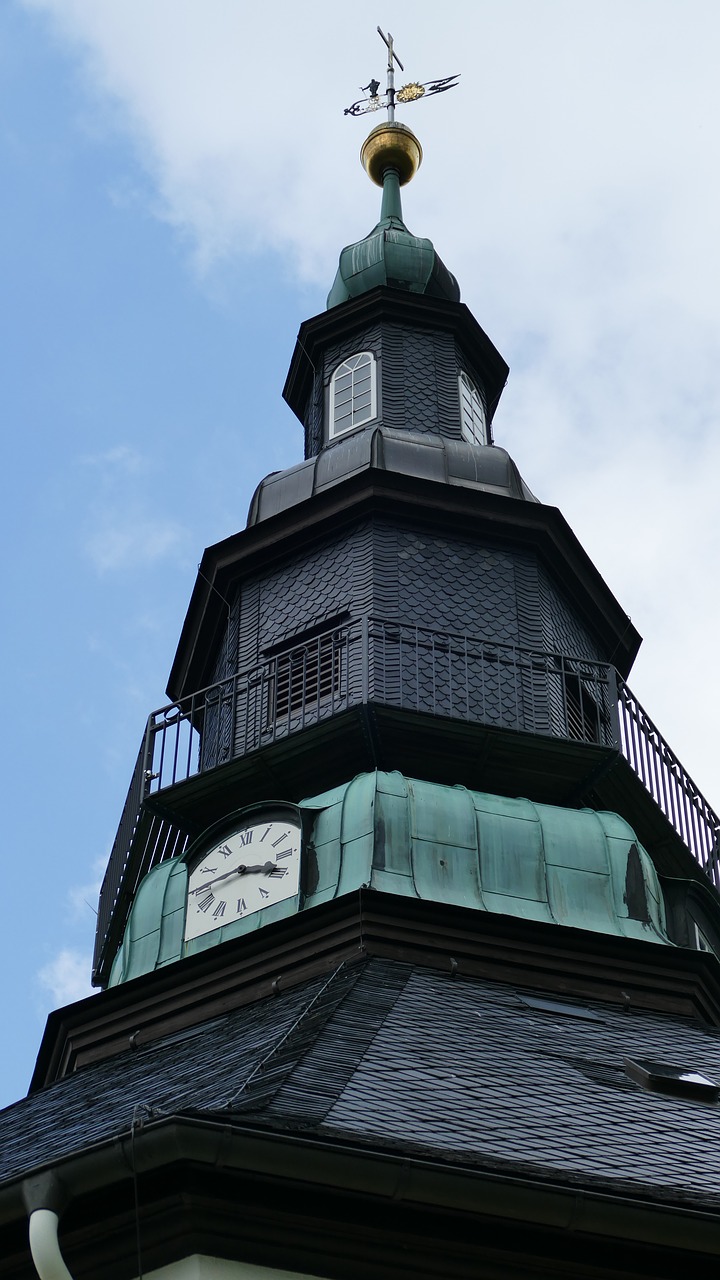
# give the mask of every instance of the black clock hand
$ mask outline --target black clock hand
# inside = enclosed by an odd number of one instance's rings
[[[247,869],[242,863],[238,867],[220,875],[189,891],[194,894],[198,894],[227,878],[240,874],[244,874]]]
[[[269,860],[266,864],[249,866],[242,864],[226,873],[224,873],[190,891],[192,893],[196,895],[227,878],[237,875],[243,875],[251,873],[258,873],[263,872],[269,875],[275,868],[275,864]]]

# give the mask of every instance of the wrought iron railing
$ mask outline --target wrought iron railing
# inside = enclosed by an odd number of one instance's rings
[[[368,622],[359,622],[329,629],[302,643],[285,648],[249,670],[236,673],[178,703],[167,706],[150,715],[147,731],[148,790],[153,793],[304,729],[367,700]]]
[[[178,783],[317,724],[349,708],[370,702],[508,729],[613,747],[621,752],[710,879],[719,888],[718,853],[720,821],[612,665],[394,622],[366,618],[332,627],[303,642],[283,648],[249,670],[236,673],[150,716],[100,899],[96,963],[103,949],[106,930],[122,898],[130,900],[138,881],[156,863],[186,847],[187,836],[172,820],[151,814],[142,801]]]
[[[100,893],[93,965],[93,978],[97,975],[99,966],[104,957],[105,946],[111,922],[114,918],[122,919],[131,902],[136,888],[145,874],[160,862],[183,852],[188,842],[188,835],[170,819],[151,812],[145,808],[143,803],[149,788],[148,752],[150,748],[150,739],[147,730],[143,738]]]
[[[716,888],[720,889],[720,818],[707,801],[626,684],[618,678],[618,719],[620,735],[620,750],[661,810]]]
[[[240,672],[150,715],[147,737],[147,765],[152,793],[322,721],[351,706],[367,701],[513,729],[611,745],[618,742],[616,676],[612,667],[587,660],[486,641],[465,634],[441,633],[426,628],[370,618],[334,628],[283,650],[248,671]]]

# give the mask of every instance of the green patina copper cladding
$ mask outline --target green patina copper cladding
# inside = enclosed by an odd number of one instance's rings
[[[380,221],[366,238],[342,250],[337,274],[327,300],[328,309],[354,298],[381,284],[411,292],[460,301],[460,291],[456,280],[443,264],[429,239],[413,236],[403,222],[398,174],[391,169],[386,171],[383,182],[383,197]]]
[[[576,928],[672,945],[666,933],[663,897],[654,866],[629,825],[615,813],[567,809],[424,782],[380,771],[357,776],[352,782],[300,803],[313,816],[311,836],[302,855],[312,863],[307,881],[316,887],[303,898],[296,896],[188,943],[183,943],[187,870],[183,858],[166,861],[149,873],[138,890],[110,980],[110,986],[162,967],[190,954],[366,886],[379,891]]]

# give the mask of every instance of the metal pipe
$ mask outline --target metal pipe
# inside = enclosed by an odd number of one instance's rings
[[[29,1220],[29,1241],[32,1258],[40,1280],[73,1280],[61,1254],[58,1237],[58,1214],[48,1208],[39,1208],[31,1212]]]

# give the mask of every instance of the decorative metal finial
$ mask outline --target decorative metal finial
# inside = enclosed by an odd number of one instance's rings
[[[442,92],[456,86],[460,75],[455,75],[422,83],[414,81],[406,84],[396,91],[394,81],[394,63],[404,72],[404,67],[394,50],[393,39],[389,32],[387,37],[378,25],[377,30],[388,49],[387,80],[385,93],[380,96],[380,82],[372,78],[368,85],[360,87],[368,96],[357,101],[344,110],[344,114],[357,116],[385,108],[388,112],[388,121],[395,122],[395,103],[408,104],[426,96]]]

